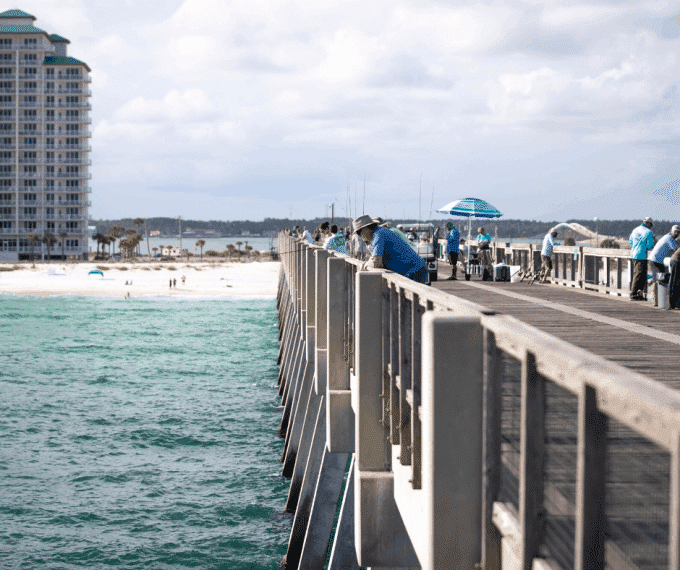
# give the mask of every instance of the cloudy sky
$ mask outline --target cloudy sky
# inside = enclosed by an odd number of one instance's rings
[[[508,217],[540,220],[637,218],[647,216],[680,221],[680,3],[656,1],[592,2],[375,0],[27,0],[5,8],[19,8],[37,16],[36,27],[70,38],[69,53],[92,67],[93,218],[178,216],[189,219],[251,219],[325,216],[334,202],[336,216],[365,212],[386,217],[429,217],[431,211],[454,199],[473,196],[488,200]]]

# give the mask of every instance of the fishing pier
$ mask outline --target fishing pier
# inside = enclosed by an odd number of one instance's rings
[[[436,281],[431,288],[384,270],[361,271],[359,262],[281,235],[278,240],[282,266],[278,297],[280,323],[279,390],[282,400],[283,474],[291,479],[286,508],[294,517],[285,563],[287,569],[421,568],[544,569],[680,569],[680,381],[676,379],[680,330],[677,312],[655,309],[651,303],[626,301],[629,270],[625,251],[555,247],[553,285],[467,281]],[[496,261],[535,263],[534,247],[505,244],[492,250]],[[441,266],[440,280],[448,275]]]

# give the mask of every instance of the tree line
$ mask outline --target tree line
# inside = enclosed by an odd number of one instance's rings
[[[245,233],[267,236],[271,233],[276,234],[286,228],[293,229],[296,225],[312,230],[327,218],[313,218],[315,219],[266,218],[261,221],[238,220],[230,221],[182,220],[183,227],[189,227],[193,230],[214,230],[226,236],[240,236]],[[560,221],[543,222],[532,220],[510,219],[476,219],[472,219],[473,231],[481,224],[493,235],[497,232],[498,237],[517,238],[530,238],[541,237]],[[576,222],[600,234],[622,238],[627,238],[635,227],[640,224],[642,220],[598,220],[568,219],[567,222]],[[177,218],[158,217],[142,220],[148,231],[157,231],[164,235],[177,235],[179,230]],[[97,228],[97,234],[110,235],[109,231],[112,226],[123,228],[134,226],[141,218],[125,218],[114,220],[103,220],[93,221]],[[445,228],[447,222],[452,221],[460,228],[467,228],[467,219],[449,217],[423,220],[423,224],[429,222]],[[660,235],[668,232],[675,221],[655,220],[654,233]],[[392,225],[418,223],[417,219],[389,219]],[[334,222],[339,226],[348,226],[348,219],[335,217]]]

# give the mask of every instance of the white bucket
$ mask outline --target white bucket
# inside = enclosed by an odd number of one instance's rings
[[[511,282],[519,282],[521,278],[519,274],[521,269],[521,266],[515,266],[511,265],[510,270]]]
[[[668,286],[660,282],[658,284],[658,307],[661,309],[666,309],[669,304],[669,290]]]

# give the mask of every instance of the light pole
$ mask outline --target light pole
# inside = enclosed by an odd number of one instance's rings
[[[599,247],[599,239],[598,222],[598,218],[596,217],[595,216],[594,221],[596,224],[596,248]]]

